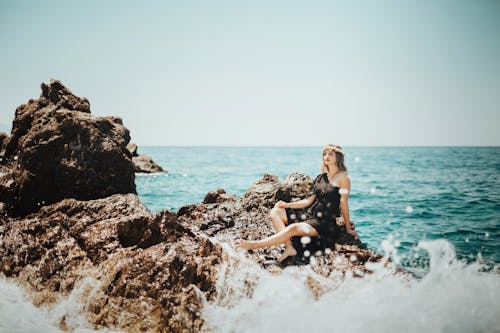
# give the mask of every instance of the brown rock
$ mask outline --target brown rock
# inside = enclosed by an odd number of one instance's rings
[[[226,242],[237,246],[236,241],[241,238],[252,239],[262,239],[275,233],[269,215],[270,210],[278,200],[294,201],[304,197],[309,190],[312,180],[309,176],[292,172],[281,183],[276,176],[265,174],[262,179],[253,184],[250,188],[241,198],[232,200],[218,200],[218,197],[225,194],[222,189],[207,193],[203,204],[186,206],[181,208],[178,215],[180,223],[195,233],[204,233],[222,242]],[[325,276],[329,276],[333,272],[342,276],[349,272],[367,273],[364,264],[368,261],[381,261],[383,257],[367,248],[361,241],[346,233],[342,218],[338,218],[337,222],[341,229],[341,234],[326,252],[318,247],[312,242],[307,245],[301,244],[299,236],[292,239],[298,254],[295,259],[283,264],[282,267],[288,264],[296,265],[311,264],[315,271]],[[275,271],[275,265],[268,265],[278,258],[283,248],[275,247],[255,250],[251,256],[255,261],[270,271]],[[336,264],[341,258],[345,265]],[[311,255],[304,255],[308,250]],[[351,260],[353,255],[357,259]]]
[[[3,139],[5,144],[6,170],[0,177],[0,273],[15,280],[31,291],[32,300],[37,305],[49,305],[76,291],[89,322],[96,328],[118,329],[126,331],[183,332],[209,331],[201,315],[205,302],[231,296],[232,286],[218,294],[222,279],[231,282],[231,276],[249,264],[227,247],[237,248],[236,241],[241,238],[260,239],[274,234],[268,213],[278,200],[298,200],[308,192],[312,179],[306,175],[293,173],[280,182],[276,176],[265,174],[241,198],[228,194],[222,189],[207,193],[202,203],[182,207],[177,214],[168,211],[152,214],[135,196],[134,171],[130,157],[138,151],[129,143],[129,134],[119,118],[90,116],[89,101],[77,97],[56,80],[49,85],[42,85],[42,94],[38,100],[31,100],[17,109],[12,135]],[[349,275],[360,277],[371,272],[364,265],[370,261],[379,261],[383,258],[346,233],[339,218],[342,233],[333,245],[319,252],[294,240],[299,254],[289,264],[309,264],[313,271],[325,277],[342,279]],[[284,266],[271,263],[282,253],[280,247],[257,250],[246,256],[270,272],[279,275]],[[243,293],[238,297],[251,297],[259,277],[249,274],[241,279]],[[318,279],[309,276],[304,283],[317,300],[327,290]],[[71,323],[64,314],[58,323],[61,329],[72,331]],[[7,216],[6,212],[15,212],[22,217]],[[143,160],[140,155],[132,158]]]
[[[273,175],[265,174],[262,179],[253,184],[247,192],[243,195],[242,200],[242,204],[244,208],[248,211],[261,207],[270,208],[274,207],[275,201],[275,196],[279,182],[278,177]]]
[[[134,164],[134,168],[135,172],[142,173],[162,173],[167,171],[165,170],[155,162],[147,155],[143,154],[139,154],[138,156],[131,157]]]
[[[0,156],[3,157],[4,153],[4,143],[8,137],[8,135],[4,132],[0,132]],[[0,163],[1,165],[1,160]]]
[[[307,176],[293,176],[280,183],[274,176],[266,176],[249,189],[246,197],[239,198],[228,195],[220,189],[208,195],[204,203],[186,206],[176,214],[166,211],[153,215],[140,202],[136,195],[115,195],[102,199],[86,201],[66,199],[56,204],[43,207],[37,212],[24,218],[5,218],[0,226],[0,272],[16,280],[34,292],[32,296],[35,303],[41,305],[57,301],[59,295],[67,295],[76,289],[85,290],[80,298],[89,320],[97,328],[118,329],[128,331],[199,332],[207,329],[201,314],[205,301],[215,301],[218,292],[219,274],[225,274],[224,279],[230,279],[240,265],[238,257],[231,256],[217,243],[224,242],[235,248],[235,243],[241,236],[254,239],[266,237],[274,233],[268,216],[269,208],[260,206],[249,211],[242,206],[244,201],[250,206],[258,205],[248,201],[253,197],[261,201],[253,191],[270,195],[282,187],[294,195],[300,196],[307,192],[311,179]],[[358,277],[371,273],[363,265],[369,261],[379,261],[383,258],[352,238],[342,238],[327,251],[308,257],[311,269],[320,275],[342,279],[349,274]],[[261,249],[247,255],[263,268],[278,275],[283,266],[269,263],[281,253],[279,246],[269,249]],[[317,299],[328,289],[315,278],[308,277],[305,284]],[[259,278],[249,275],[242,280],[246,296],[250,298]],[[59,327],[68,327],[68,322],[63,316]],[[90,276],[94,279],[92,283],[87,282]],[[298,182],[288,183],[292,178]],[[307,263],[298,261],[294,264]]]
[[[137,149],[137,145],[133,143],[129,143],[126,147],[129,152],[131,157],[136,157],[138,156]]]
[[[137,145],[133,143],[129,143],[126,147],[130,157],[131,157],[134,164],[134,168],[135,172],[140,173],[165,173],[168,172],[159,165],[151,159],[152,158],[145,154],[137,154]]]
[[[68,89],[62,85],[60,81],[55,80],[51,80],[49,85],[41,83],[42,94],[38,100],[30,99],[27,104],[23,104],[16,109],[15,117],[12,128],[10,137],[6,147],[6,157],[13,157],[19,148],[19,141],[24,135],[28,133],[36,116],[40,113],[54,112],[59,109],[63,109],[72,110],[90,113],[90,104],[86,98],[80,98],[76,96]]]
[[[225,191],[224,189],[217,189],[219,190],[208,192],[205,196],[203,202],[205,204],[221,203],[230,201],[234,202],[237,201],[237,197],[233,195],[228,195]]]
[[[42,208],[39,212],[20,219],[6,218],[0,226],[0,272],[16,280],[33,292],[32,298],[38,305],[54,303],[60,294],[67,295],[76,288],[91,289],[81,295],[81,301],[88,314],[88,318],[95,328],[114,328],[129,331],[150,331],[175,332],[200,331],[204,323],[200,315],[204,300],[213,300],[215,296],[218,267],[222,260],[222,249],[204,237],[196,235],[178,223],[175,214],[165,211],[153,216],[140,202],[136,195],[129,194],[88,201],[69,199]],[[67,322],[63,316],[60,327],[67,327]],[[87,286],[89,277],[93,277],[96,281]]]
[[[51,81],[50,85],[42,84],[42,94],[38,100],[31,100],[26,104],[17,108],[11,136],[7,138],[5,156],[9,161],[11,172],[0,180],[0,199],[6,203],[8,211],[12,214],[22,216],[37,210],[44,205],[60,201],[65,198],[90,199],[101,198],[117,193],[135,193],[134,168],[131,160],[127,155],[126,146],[130,139],[128,130],[123,126],[120,118],[108,117],[94,117],[90,113],[88,100],[76,97],[58,81]],[[16,185],[7,185],[13,181]]]

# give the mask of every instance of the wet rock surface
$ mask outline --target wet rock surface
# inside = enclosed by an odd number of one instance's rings
[[[246,270],[248,263],[277,275],[288,265],[307,265],[317,274],[326,277],[362,276],[370,272],[364,264],[369,261],[379,261],[383,258],[367,248],[359,241],[344,232],[328,250],[319,252],[311,249],[297,238],[294,243],[299,253],[295,259],[279,265],[273,262],[282,252],[280,246],[246,253],[237,246],[239,238],[260,239],[274,234],[269,216],[270,210],[278,200],[299,200],[309,189],[312,179],[306,175],[293,173],[281,181],[275,176],[266,174],[241,197],[229,194],[222,189],[209,192],[201,203],[184,206],[176,213],[166,210],[153,215],[140,201],[135,192],[131,153],[126,147],[129,140],[128,131],[116,117],[91,117],[88,101],[75,96],[57,81],[42,86],[42,96],[18,108],[11,136],[4,138],[1,155],[6,158],[2,163],[8,172],[0,176],[0,274],[15,280],[31,292],[32,301],[38,305],[49,305],[76,294],[85,316],[94,328],[120,329],[126,331],[191,332],[210,331],[202,318],[203,304],[230,297],[231,289],[224,291],[225,295],[218,295],[218,287],[237,270]],[[318,299],[325,290],[315,277],[310,276],[305,284]],[[241,281],[246,289],[245,297],[250,297],[258,279],[250,274]],[[63,314],[59,324],[61,329],[72,331],[71,322]]]
[[[127,144],[127,149],[130,153],[130,155],[134,164],[134,168],[135,172],[140,173],[167,173],[167,170],[163,169],[159,164],[152,160],[152,158],[145,154],[137,154],[137,145],[133,143]]]

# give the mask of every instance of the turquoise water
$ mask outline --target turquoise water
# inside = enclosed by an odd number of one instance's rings
[[[403,265],[417,267],[429,264],[426,255],[416,246],[419,241],[443,238],[450,241],[455,247],[458,258],[470,261],[477,260],[478,256],[488,263],[500,263],[500,147],[346,147],[346,162],[351,180],[350,212],[362,240],[372,249],[383,252],[383,241],[398,248]],[[137,190],[142,201],[153,211],[166,209],[175,210],[184,205],[201,202],[208,191],[223,188],[226,192],[240,196],[265,173],[275,174],[281,179],[292,172],[300,172],[314,176],[318,174],[321,161],[321,147],[140,147],[139,152],[148,154],[169,171],[168,175],[136,175]]]
[[[382,265],[370,265],[373,272],[360,279],[347,277],[340,281],[334,277],[323,279],[306,267],[289,267],[277,275],[264,270],[241,251],[232,251],[229,244],[221,244],[234,259],[221,266],[215,300],[207,301],[201,314],[210,330],[217,333],[244,332],[324,332],[327,327],[334,332],[500,332],[500,234],[500,148],[349,148],[345,149],[352,184],[350,204],[351,214],[362,240],[373,249],[401,259],[401,264],[419,275],[418,279],[409,279]],[[137,175],[136,182],[140,198],[154,211],[165,209],[176,210],[183,205],[200,202],[208,191],[223,188],[230,193],[241,195],[266,172],[278,175],[281,179],[291,172],[300,172],[316,176],[321,160],[321,147],[272,148],[252,147],[141,147],[139,152],[145,152],[169,170],[169,175]],[[0,277],[0,332],[63,332],[58,325],[63,319],[71,332],[96,332],[88,321],[88,305],[95,292],[103,288],[92,272],[77,283],[73,291],[49,308],[32,306],[29,294],[12,280]],[[318,300],[305,285],[310,276],[319,282],[325,292]],[[248,288],[255,283],[252,296],[248,298]],[[103,328],[97,332],[111,332]]]

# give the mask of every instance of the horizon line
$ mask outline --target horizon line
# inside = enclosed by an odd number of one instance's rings
[[[138,147],[154,147],[159,148],[163,147],[182,148],[193,147],[208,148],[251,148],[255,147],[270,148],[316,148],[325,146],[323,145],[142,145],[135,143]],[[500,148],[500,145],[342,145],[342,147],[357,148]]]

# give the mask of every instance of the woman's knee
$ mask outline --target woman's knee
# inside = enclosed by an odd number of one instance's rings
[[[287,228],[289,228],[289,233],[293,235],[294,236],[304,236],[306,235],[313,236],[317,235],[317,232],[313,227],[306,223],[302,222],[298,223],[295,223],[288,226]]]
[[[282,216],[282,215],[285,211],[285,209],[284,208],[280,208],[275,205],[270,211],[270,215],[271,217],[274,216]]]
[[[277,201],[273,207],[274,208],[279,208],[278,205],[279,201],[278,203]]]
[[[297,223],[293,223],[295,224],[288,225],[287,228],[290,234],[295,235],[298,233],[299,233],[300,229],[300,225]]]

